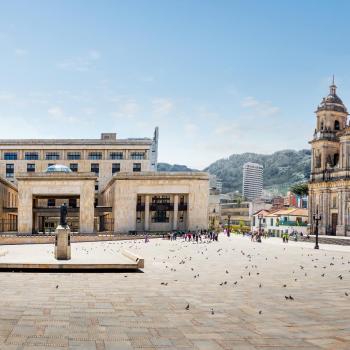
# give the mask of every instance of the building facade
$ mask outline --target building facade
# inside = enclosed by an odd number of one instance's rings
[[[258,232],[260,227],[266,232],[273,236],[280,237],[284,233],[290,234],[294,232],[305,235],[308,233],[308,210],[299,208],[286,208],[282,209],[272,210],[263,209],[258,211],[254,213],[252,223],[252,232]]]
[[[6,232],[15,231],[17,228],[17,216],[18,194],[17,187],[5,179],[0,177],[0,232]]]
[[[156,128],[153,139],[135,139],[117,140],[114,133],[102,134],[100,140],[0,140],[0,185],[0,202],[5,204],[0,209],[0,217],[7,223],[14,219],[16,224],[10,229],[17,230],[17,216],[18,218],[18,233],[25,234],[54,232],[59,222],[59,209],[61,204],[66,203],[68,207],[67,221],[72,231],[89,234],[106,231],[117,233],[125,233],[139,231],[145,232],[207,229],[208,222],[209,177],[207,173],[198,172],[184,173],[177,172],[173,173],[157,172],[158,128]],[[11,230],[7,227],[1,231]]]
[[[103,188],[108,181],[115,173],[122,172],[132,172],[153,171],[157,171],[158,143],[159,133],[156,127],[153,139],[149,138],[140,138],[118,139],[116,133],[102,133],[100,139],[44,139],[0,140],[0,176],[11,182],[16,183],[16,175],[19,173],[42,173],[47,167],[55,164],[59,164],[67,166],[74,172],[91,172],[95,173],[97,177],[96,184],[96,192]]]
[[[316,111],[316,126],[313,138],[310,142],[312,150],[311,169],[311,173],[309,185],[309,218],[311,225],[311,232],[315,231],[315,223],[313,219],[313,215],[318,212],[321,216],[319,223],[319,233],[331,235],[349,235],[350,231],[350,128],[347,120],[348,112],[346,107],[336,93],[336,87],[333,80],[328,96],[323,98]]]
[[[253,200],[262,196],[263,184],[263,166],[259,164],[255,163],[248,162],[243,165],[243,185],[242,192],[243,196],[249,200]]]

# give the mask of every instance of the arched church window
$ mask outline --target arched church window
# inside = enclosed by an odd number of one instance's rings
[[[324,128],[324,123],[322,120],[320,127],[321,130],[325,129]]]
[[[335,155],[334,153],[333,161],[333,165],[336,166],[338,164],[339,160],[339,155],[337,152]]]
[[[334,130],[340,130],[340,125],[338,120],[337,119],[334,123]]]
[[[317,155],[315,159],[315,166],[316,168],[320,168],[321,166],[321,155]]]

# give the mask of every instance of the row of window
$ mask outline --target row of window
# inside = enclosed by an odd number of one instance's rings
[[[130,152],[130,160],[142,160],[146,159],[146,152]],[[61,155],[60,152],[45,152],[45,160],[60,160]],[[103,152],[88,152],[88,160],[103,160]],[[40,158],[38,152],[25,152],[24,160],[39,160]],[[110,152],[108,159],[113,160],[120,160],[124,159],[124,152]],[[82,160],[81,152],[67,152],[67,160]],[[18,160],[18,156],[17,152],[4,152],[4,160]]]
[[[6,164],[6,177],[9,178],[13,178],[14,176],[14,164]],[[99,175],[99,170],[100,168],[98,163],[92,163],[91,166],[91,172],[96,173],[94,174]],[[112,166],[112,175],[113,175],[118,172],[120,172],[120,163],[113,163]],[[133,163],[133,172],[141,172],[141,163]],[[33,163],[28,163],[27,166],[27,172],[35,172],[35,164]],[[69,166],[72,171],[74,172],[78,172],[78,164],[76,163],[71,163]],[[49,163],[48,166],[55,165],[50,163]]]

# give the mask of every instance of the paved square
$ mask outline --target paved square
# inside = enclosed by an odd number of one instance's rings
[[[221,235],[218,242],[206,244],[189,243],[179,240],[172,242],[158,239],[146,244],[142,241],[106,242],[97,243],[109,254],[125,248],[145,257],[145,273],[17,273],[1,272],[0,277],[0,349],[94,349],[98,350],[127,349],[330,349],[350,349],[350,295],[350,269],[350,247],[329,247],[325,250],[314,251],[312,244],[291,242],[283,245],[279,239],[263,240],[262,244],[250,242],[249,238],[227,237]],[[94,243],[82,243],[79,247],[94,252]],[[7,246],[0,246],[0,252],[6,250]]]

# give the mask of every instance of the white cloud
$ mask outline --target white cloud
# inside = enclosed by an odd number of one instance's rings
[[[76,117],[70,116],[65,114],[62,108],[57,106],[54,106],[50,108],[47,110],[49,116],[52,121],[60,121],[68,123],[74,123],[78,122],[78,119]]]
[[[15,95],[11,93],[5,92],[0,92],[0,100],[4,101],[13,100],[15,97]]]
[[[67,59],[62,61],[63,62],[58,63],[58,67],[65,70],[84,72],[90,70],[93,65],[100,59],[101,55],[101,53],[95,50],[91,50],[84,56],[80,56]]]
[[[241,104],[243,106],[241,107],[247,108],[256,107],[260,105],[259,101],[258,101],[253,97],[249,96],[245,98],[244,99]]]
[[[16,48],[14,52],[16,56],[24,56],[28,54],[28,51],[24,49],[20,48]]]
[[[139,104],[133,99],[126,99],[126,100],[120,103],[118,107],[117,111],[112,113],[112,116],[118,118],[125,118],[123,117],[131,118],[135,117],[135,115],[139,112],[140,108]]]
[[[197,133],[198,129],[198,126],[196,124],[189,122],[184,125],[184,130],[186,135],[190,137],[194,137]]]
[[[245,97],[240,105],[244,108],[253,110],[253,112],[261,116],[271,116],[276,114],[280,111],[279,107],[275,106],[269,101],[262,101],[262,102],[251,96]]]
[[[158,116],[162,116],[168,114],[173,110],[174,106],[174,104],[172,100],[168,98],[156,98],[152,100],[153,113]]]

